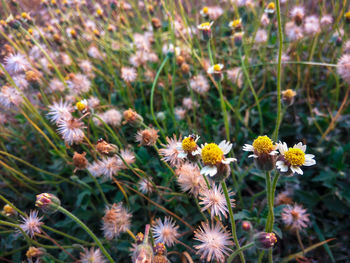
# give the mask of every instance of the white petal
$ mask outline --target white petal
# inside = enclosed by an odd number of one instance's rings
[[[312,158],[314,158],[314,155],[310,154],[306,154],[305,157],[305,161],[303,165],[306,166],[311,166],[316,164],[316,161]]]
[[[253,158],[258,158],[258,156],[254,154],[250,155],[249,154],[248,158],[255,157]]]
[[[214,176],[217,172],[217,167],[215,166],[205,166],[201,169],[200,173],[205,175],[209,175],[210,177]]]
[[[254,147],[252,145],[246,144],[243,146],[243,151],[252,151],[253,152],[254,151]]]
[[[198,149],[196,150],[191,152],[192,155],[199,155],[200,154],[200,150]]]
[[[300,142],[292,147],[300,149],[304,152],[306,151],[306,145],[303,145],[302,142]]]
[[[274,155],[278,154],[278,152],[274,150],[270,152],[269,155]]]
[[[225,155],[230,152],[232,148],[232,144],[231,143],[226,141],[225,139],[224,141],[220,142],[220,144],[218,145],[221,150],[223,151],[224,155]]]
[[[229,164],[229,163],[237,161],[237,159],[235,158],[227,158],[223,160],[222,161],[221,163],[225,164]]]
[[[276,164],[277,168],[282,172],[287,172],[289,168],[288,165],[287,165],[282,161],[277,161]]]
[[[291,166],[291,169],[292,171],[302,175],[303,173],[303,172],[299,166]]]
[[[182,159],[187,157],[187,153],[183,151],[180,151],[177,156],[178,158]]]
[[[288,147],[286,143],[284,141],[282,144],[281,140],[277,145],[277,147],[279,151],[283,156],[285,152],[288,151]]]

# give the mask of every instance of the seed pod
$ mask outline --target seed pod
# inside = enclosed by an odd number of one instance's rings
[[[61,203],[59,199],[54,195],[50,193],[43,193],[36,196],[36,201],[35,206],[41,209],[44,213],[51,214],[57,211]]]

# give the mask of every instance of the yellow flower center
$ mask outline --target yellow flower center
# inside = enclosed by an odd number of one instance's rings
[[[221,71],[221,66],[219,64],[215,64],[213,67],[214,71]]]
[[[259,154],[267,154],[274,150],[275,148],[272,141],[269,137],[265,135],[266,136],[260,136],[256,139],[254,141],[252,145],[253,145],[254,151],[256,151],[258,155]]]
[[[293,98],[296,94],[296,92],[291,89],[286,89],[288,90],[283,91],[283,96],[286,98]]]
[[[235,19],[237,20],[233,20],[232,23],[232,27],[236,27],[240,26],[241,22],[240,19]]]
[[[271,2],[270,2],[267,7],[267,9],[274,10],[275,10],[275,3]]]
[[[204,7],[202,10],[203,13],[206,14],[208,13],[209,9],[208,7]]]
[[[12,213],[14,210],[12,207],[7,204],[3,207],[4,212],[7,213]]]
[[[345,13],[345,18],[350,19],[350,11],[349,11]]]
[[[96,11],[99,16],[101,16],[103,13],[104,12],[100,9],[96,9],[98,10]]]
[[[214,143],[210,143],[205,146],[204,147],[202,150],[202,154],[201,154],[204,164],[209,165],[214,165],[221,162],[223,158],[223,152],[219,147],[218,145]]]
[[[185,138],[182,142],[182,147],[185,152],[191,152],[196,150],[197,149],[197,145],[195,141],[192,137],[189,137]]]
[[[301,149],[297,148],[288,148],[290,149],[286,152],[284,154],[285,159],[292,165],[295,166],[300,166],[304,164],[305,160],[305,154]]]
[[[24,12],[22,14],[21,12],[21,16],[23,19],[27,19],[28,18],[28,14]]]
[[[203,23],[199,26],[202,28],[209,28],[210,26],[210,22],[206,22],[204,23]]]
[[[79,102],[76,103],[76,107],[79,111],[83,111],[86,107],[87,106],[83,103],[79,101]]]

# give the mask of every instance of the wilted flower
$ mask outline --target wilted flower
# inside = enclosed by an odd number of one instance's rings
[[[287,105],[289,106],[293,104],[294,103],[294,99],[296,95],[296,92],[295,91],[291,89],[287,89],[287,90],[282,91],[282,99],[286,104]]]
[[[177,180],[180,187],[183,192],[187,192],[187,191],[193,195],[193,196],[197,197],[199,193],[205,189],[207,188],[206,183],[203,177],[200,173],[199,167],[195,164],[185,162],[174,171],[178,175]]]
[[[123,124],[129,123],[131,125],[135,127],[139,127],[142,124],[143,120],[142,116],[141,116],[135,111],[131,109],[128,109],[123,112],[124,121]]]
[[[154,188],[154,187],[151,181],[150,181],[151,179],[142,178],[138,183],[139,188],[142,193],[147,194],[151,194],[153,192]]]
[[[301,230],[307,227],[309,223],[309,214],[307,214],[306,209],[304,209],[301,205],[295,204],[293,206],[289,205],[283,209],[283,210],[281,214],[283,222],[292,230]]]
[[[337,67],[337,72],[343,79],[346,83],[350,84],[350,56],[349,54],[345,54],[338,60]]]
[[[314,16],[309,16],[305,18],[304,28],[305,32],[306,33],[311,35],[315,35],[315,34],[320,32],[320,22],[318,17]]]
[[[25,56],[19,53],[15,54],[11,54],[4,59],[5,64],[5,68],[10,74],[14,74],[25,71],[29,68],[30,68],[30,64],[28,60],[25,57]]]
[[[44,248],[38,248],[31,246],[30,246],[27,251],[26,253],[26,257],[29,259],[34,258],[38,258],[44,255],[46,251],[45,250]]]
[[[104,231],[104,235],[106,239],[110,240],[114,238],[119,236],[122,233],[129,229],[130,225],[130,220],[132,216],[132,215],[128,213],[126,209],[122,206],[122,203],[114,204],[116,203],[114,203],[111,208],[106,208],[104,217],[102,218],[103,222],[103,225],[102,230]]]
[[[122,67],[121,72],[121,76],[123,80],[127,82],[131,82],[135,81],[137,76],[137,72],[136,72],[135,68],[127,67]]]
[[[87,167],[88,163],[88,161],[85,156],[86,156],[86,152],[84,152],[81,154],[77,153],[79,152],[74,152],[73,158],[73,163],[75,167],[76,167],[74,171],[84,169]]]
[[[227,229],[222,229],[218,222],[214,225],[210,226],[210,224],[206,222],[202,222],[202,226],[195,231],[195,235],[194,239],[202,243],[198,245],[194,245],[194,248],[198,250],[197,253],[202,260],[206,260],[208,262],[215,260],[221,263],[225,263],[225,258],[231,250],[229,247],[233,245],[233,243],[230,239],[230,234],[225,230]]]
[[[201,210],[201,211],[205,211],[208,209],[210,210],[211,218],[214,218],[214,216],[218,216],[221,221],[221,215],[223,215],[226,219],[227,217],[228,209],[225,196],[222,189],[221,185],[219,183],[218,185],[212,184],[212,186],[210,189],[208,188],[200,192],[199,197],[200,202],[198,203],[203,206]],[[230,198],[230,203],[231,207],[235,207],[234,201],[236,200]],[[231,196],[234,194],[231,192],[229,192],[229,196]]]
[[[100,249],[94,249],[92,246],[90,249],[84,248],[84,252],[80,252],[80,258],[79,262],[84,263],[105,263],[107,262],[102,255]]]
[[[206,94],[208,91],[210,87],[208,83],[208,82],[207,78],[200,74],[198,75],[193,77],[190,81],[190,88],[194,91],[202,95]]]
[[[80,120],[72,118],[68,119],[60,119],[57,123],[58,127],[58,131],[61,135],[65,142],[69,145],[70,145],[83,142],[84,136],[85,136],[83,131],[82,128],[84,128],[84,124]]]
[[[41,223],[42,217],[38,217],[38,211],[34,210],[32,211],[30,211],[29,217],[25,217],[21,216],[22,220],[22,224],[19,225],[23,231],[31,237],[33,238],[35,235],[36,234],[41,233],[41,226],[43,223],[42,221]]]
[[[294,21],[296,25],[300,26],[302,24],[304,16],[305,16],[305,11],[303,6],[295,6],[291,9],[290,14],[290,16]]]
[[[155,223],[152,227],[152,231],[156,242],[160,242],[166,244],[168,247],[173,246],[179,236],[178,230],[179,226],[177,226],[171,217],[165,217],[163,222],[159,217],[155,222]]]
[[[5,204],[3,208],[3,211],[2,212],[4,215],[9,217],[10,216],[15,216],[17,215],[17,211],[11,206],[7,204]]]
[[[139,146],[151,146],[155,145],[159,136],[158,134],[158,130],[157,130],[153,128],[147,128],[143,130],[139,130],[136,135],[136,141],[139,142]]]
[[[286,143],[278,142],[278,149],[281,155],[280,155],[276,164],[277,168],[281,174],[289,176],[294,173],[303,174],[303,172],[300,167],[303,166],[311,166],[317,163],[314,159],[315,156],[311,154],[305,154],[306,149],[306,145],[304,145],[300,142],[292,147],[294,148],[288,148]]]
[[[71,112],[74,110],[69,102],[63,102],[62,100],[58,103],[56,102],[52,103],[54,104],[49,106],[49,113],[47,114],[51,122],[53,122],[57,123],[61,120],[64,119],[68,119],[72,118]]]
[[[181,143],[182,142],[181,137],[180,135],[179,140],[177,140],[175,133],[172,139],[168,137],[166,139],[167,143],[166,145],[162,144],[163,148],[159,150],[159,154],[162,156],[162,160],[167,162],[171,164],[172,166],[176,166],[180,165],[183,161],[183,159],[179,157],[180,151],[179,153],[178,147],[179,143]]]
[[[36,196],[36,201],[35,206],[41,209],[44,213],[51,214],[57,211],[61,203],[59,199],[54,195],[50,193],[43,193]]]
[[[257,248],[266,250],[274,247],[277,242],[276,234],[272,233],[261,232],[254,235],[254,242]]]

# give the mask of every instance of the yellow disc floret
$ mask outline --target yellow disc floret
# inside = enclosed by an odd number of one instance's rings
[[[189,137],[184,138],[183,142],[182,140],[182,149],[186,152],[191,152],[196,150],[197,149],[197,145],[195,141],[192,137],[189,136]]]
[[[203,149],[202,150],[201,156],[203,161],[205,165],[215,165],[221,162],[222,160],[224,155],[223,152],[218,145],[214,143],[210,143],[210,144],[205,145]]]
[[[221,71],[221,66],[219,64],[215,64],[213,67],[214,71]]]
[[[272,141],[269,137],[265,135],[266,136],[260,136],[256,139],[254,141],[252,145],[253,145],[254,151],[255,152],[258,154],[267,154],[274,150],[275,148],[275,147]]]
[[[206,22],[204,23],[203,23],[199,25],[199,29],[205,30],[209,30],[211,26],[211,23],[210,22]]]
[[[82,101],[81,103],[80,101],[76,103],[76,107],[79,111],[83,111],[86,107],[86,106]]]
[[[267,7],[267,9],[271,10],[275,10],[275,3],[271,2],[270,2]]]
[[[297,148],[288,148],[290,149],[286,152],[284,154],[285,159],[292,165],[295,166],[300,166],[304,164],[305,160],[305,154],[301,149]]]
[[[206,14],[208,13],[209,9],[208,7],[204,7],[202,10],[203,13]]]
[[[350,11],[349,11],[347,12],[346,12],[344,16],[345,16],[346,19],[350,19]]]
[[[235,28],[240,26],[241,24],[241,19],[236,19],[231,22],[231,26]]]

